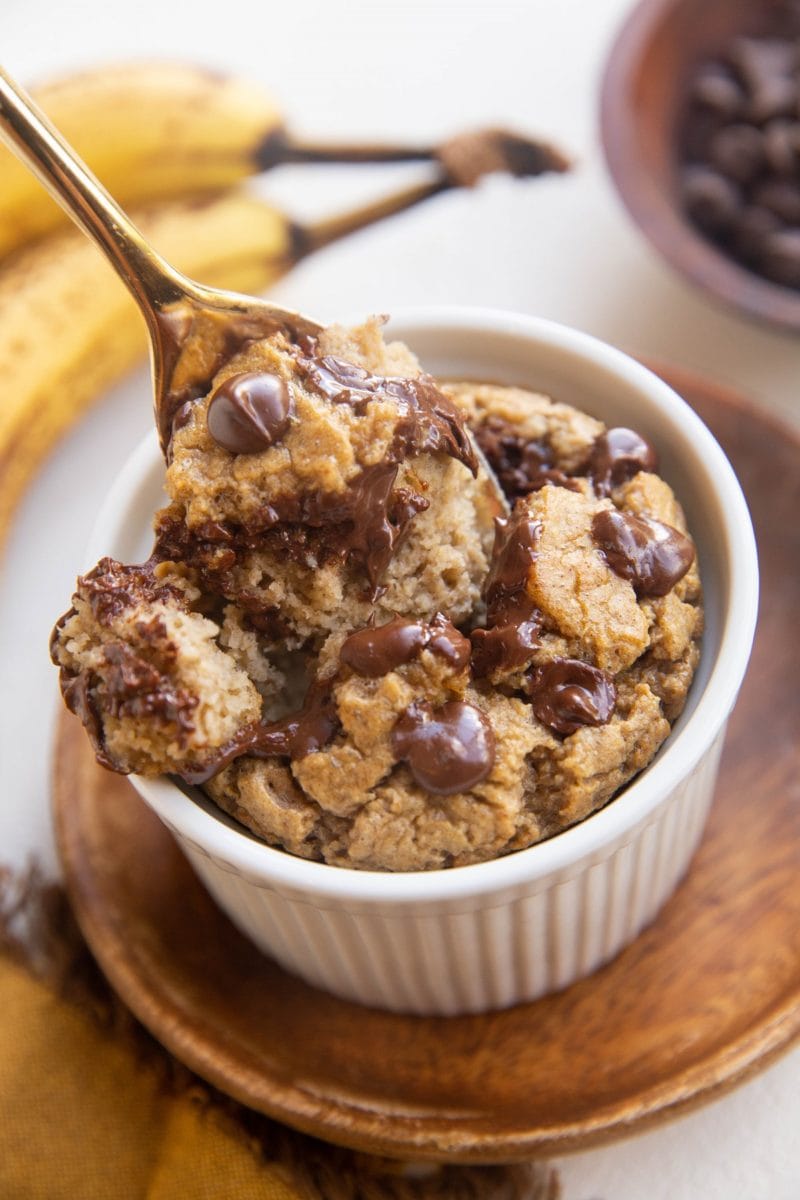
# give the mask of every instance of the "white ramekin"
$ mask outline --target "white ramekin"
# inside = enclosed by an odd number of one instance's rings
[[[142,797],[173,831],[201,879],[233,922],[265,952],[313,985],[366,1005],[422,1014],[477,1012],[529,1001],[587,975],[614,956],[654,917],[684,874],[700,838],[711,801],[725,727],[749,658],[757,611],[757,557],[747,506],[731,467],[714,438],[689,407],[662,380],[624,354],[588,336],[547,321],[505,312],[451,308],[414,310],[393,318],[388,333],[407,342],[435,375],[529,386],[582,408],[611,424],[631,424],[657,445],[663,473],[683,503],[697,545],[705,592],[706,620],[702,657],[686,710],[653,764],[601,811],[550,840],[499,860],[450,870],[390,874],[349,870],[305,861],[261,843],[223,815],[201,795],[164,779],[132,779]],[[92,536],[90,562],[106,554],[136,562],[149,552],[151,513],[161,501],[162,465],[153,435],[132,455],[102,510]]]

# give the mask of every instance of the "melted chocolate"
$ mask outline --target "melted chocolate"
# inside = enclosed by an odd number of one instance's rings
[[[144,718],[177,725],[178,740],[185,744],[186,736],[195,729],[192,717],[200,699],[186,690],[175,686],[167,675],[138,654],[125,642],[113,642],[104,646],[103,655],[106,667],[102,674],[103,706],[108,715],[123,718]],[[156,619],[152,633],[153,640],[160,642],[160,650],[172,651],[166,655],[174,661],[176,653],[170,643],[164,644],[166,633],[162,622]],[[145,627],[141,631],[146,638],[149,630]]]
[[[358,410],[375,397],[375,389],[369,386],[372,378],[367,370],[347,361],[331,355],[316,357],[298,356],[298,361],[301,366],[306,382],[309,386],[330,400],[347,403]]]
[[[545,440],[525,439],[512,424],[498,417],[491,416],[475,428],[474,435],[507,498],[513,503],[516,498],[529,494],[549,483],[575,490],[578,485],[559,469],[555,468],[552,448]]]
[[[67,707],[80,718],[86,729],[99,764],[122,774],[127,772],[109,756],[106,746],[103,720],[106,715],[121,718],[141,718],[176,724],[178,741],[184,745],[187,736],[194,728],[192,716],[199,703],[198,697],[184,689],[175,686],[168,675],[156,665],[141,656],[127,642],[115,641],[102,646],[102,665],[74,672],[62,666],[60,673],[60,687]],[[137,629],[143,639],[154,646],[168,671],[178,654],[168,637],[163,621],[157,616],[147,622],[139,622]],[[55,626],[51,642],[51,652],[55,660],[55,647],[68,614]]]
[[[292,410],[292,398],[285,380],[274,374],[251,372],[231,376],[215,392],[210,401],[207,412],[207,425],[210,435],[218,445],[234,454],[252,454],[266,450],[280,439],[288,426]]]
[[[66,707],[80,719],[87,733],[98,763],[107,769],[119,772],[119,767],[108,755],[105,748],[105,741],[102,723],[94,700],[88,672],[81,672],[73,674],[62,668],[60,674],[60,688]]]
[[[630,581],[639,596],[661,596],[667,594],[686,573],[696,556],[691,538],[674,528],[656,520],[611,509],[596,514],[592,523],[592,536],[612,570],[621,577]]]
[[[616,689],[612,678],[605,672],[579,660],[556,658],[532,669],[525,686],[531,699],[533,711],[538,720],[557,734],[568,735],[585,726],[599,726],[607,723],[613,714],[616,702]]]
[[[635,431],[624,427],[616,427],[606,431],[595,440],[584,469],[591,479],[596,493],[601,496],[607,496],[613,489],[642,471],[655,472],[658,466],[657,454],[651,444]]]
[[[227,745],[221,748],[204,765],[185,769],[179,774],[188,783],[198,785],[203,783],[239,757],[246,755],[259,758],[286,757],[294,761],[320,750],[331,740],[339,725],[332,689],[332,679],[312,684],[308,690],[301,710],[269,724],[256,723],[242,728]]]
[[[380,581],[412,518],[429,507],[428,499],[404,487],[393,491],[398,465],[384,462],[363,469],[343,492],[283,497],[266,506],[246,527],[225,523],[209,523],[192,531],[168,509],[157,518],[155,558],[159,560],[184,561],[196,569],[203,587],[237,602],[240,596],[232,572],[242,558],[253,551],[267,550],[311,568],[335,558],[354,563],[365,571],[370,584],[369,598],[375,600],[381,593]]]
[[[538,637],[541,627],[541,615],[527,591],[527,580],[536,556],[536,549],[540,527],[539,522],[529,516],[524,506],[520,504],[509,518],[496,518],[496,530],[491,569],[484,590],[487,606],[487,629],[475,629],[471,635],[473,648],[473,670],[480,677],[499,671],[512,671],[526,665],[538,644]]]
[[[94,617],[100,625],[107,626],[127,608],[137,605],[148,605],[158,601],[173,602],[177,600],[181,607],[185,607],[185,598],[180,589],[168,583],[159,582],[155,577],[153,560],[139,565],[125,565],[107,557],[100,560],[92,570],[77,581],[78,594],[87,601]],[[70,613],[61,618],[54,631],[54,636],[68,617]]]
[[[473,475],[477,475],[478,463],[462,416],[454,404],[439,388],[429,375],[421,375],[415,378],[374,376],[364,369],[334,356],[309,356],[299,353],[295,356],[299,368],[309,386],[334,403],[347,403],[357,412],[372,400],[389,397],[399,412],[392,443],[387,454],[387,461],[396,463],[406,458],[425,452],[446,454],[465,464]]]
[[[389,398],[398,413],[393,436],[383,460],[362,470],[342,493],[322,493],[283,497],[265,505],[259,517],[243,528],[217,524],[184,535],[170,516],[160,523],[156,557],[181,559],[197,567],[206,586],[236,600],[235,587],[228,576],[243,552],[271,546],[312,568],[334,556],[362,567],[370,584],[369,599],[376,600],[381,593],[381,579],[410,521],[431,502],[410,488],[394,489],[399,463],[421,453],[443,453],[458,460],[477,476],[478,462],[460,412],[428,375],[411,379],[375,376],[358,366],[333,356],[317,356],[315,339],[296,335],[292,351],[299,372],[306,384],[336,404],[348,404],[358,414],[370,400]],[[280,397],[269,411],[277,413],[277,424],[255,411],[255,403],[244,404],[224,383],[209,405],[209,429],[226,447],[242,454],[265,448],[262,438],[280,436],[281,421],[290,417]],[[222,405],[218,427],[214,413],[218,396]],[[272,377],[238,376],[231,386],[236,393],[236,380]]]
[[[406,763],[415,781],[426,790],[436,795],[449,795],[466,791],[490,775],[495,759],[495,735],[488,718],[477,708],[461,701],[451,701],[436,710],[426,702],[412,704],[398,720],[392,734],[392,747],[397,759]]]
[[[257,757],[287,756],[294,760],[301,759],[325,746],[333,736],[339,724],[331,686],[331,680],[321,683],[311,684],[301,710],[278,721],[257,727],[247,752]]]
[[[371,678],[380,677],[413,660],[426,648],[439,655],[452,665],[455,671],[462,671],[469,662],[470,642],[439,612],[430,623],[408,620],[398,617],[381,626],[364,628],[350,635],[340,649],[340,661],[360,675]]]

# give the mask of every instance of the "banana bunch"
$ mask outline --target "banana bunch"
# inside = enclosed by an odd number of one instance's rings
[[[287,137],[274,101],[260,88],[189,65],[153,62],[91,71],[33,91],[36,101],[165,258],[183,272],[207,285],[259,294],[304,254],[451,187],[471,185],[483,174],[501,169],[518,176],[564,170],[567,162],[549,146],[495,130],[454,139],[444,147],[303,146]],[[145,326],[131,297],[98,250],[74,228],[30,172],[7,149],[0,151],[0,545],[20,496],[51,447],[97,398],[145,354]],[[282,162],[429,160],[437,164],[434,178],[376,203],[304,229],[241,186],[249,176]]]

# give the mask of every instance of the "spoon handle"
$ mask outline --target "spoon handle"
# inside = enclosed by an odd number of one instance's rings
[[[48,191],[76,223],[102,250],[133,295],[152,330],[159,310],[184,294],[183,277],[153,250],[136,227],[24,91],[0,68],[0,138],[37,176]]]

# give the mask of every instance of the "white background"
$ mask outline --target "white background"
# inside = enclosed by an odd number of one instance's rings
[[[371,1],[196,0],[193,4],[151,0],[122,5],[109,0],[0,0],[0,45],[5,67],[26,84],[111,58],[174,57],[226,68],[262,81],[280,98],[292,128],[309,136],[429,142],[471,126],[504,123],[551,138],[577,158],[573,175],[523,183],[494,178],[474,193],[451,194],[337,245],[300,265],[272,294],[276,299],[324,318],[442,302],[503,307],[559,319],[635,352],[700,369],[798,424],[798,341],[719,310],[672,275],[632,228],[605,175],[597,134],[597,90],[604,57],[631,0],[495,0],[495,4],[445,0]],[[48,756],[56,680],[45,649],[51,623],[67,604],[92,515],[129,449],[150,424],[149,383],[143,370],[109,396],[57,451],[24,502],[5,559],[1,591],[4,680],[0,751],[0,861],[22,863],[33,852],[55,870],[48,819]],[[796,1051],[734,1094],[653,1133],[560,1162],[567,1200],[732,1200],[796,1200],[800,1195],[800,1051]],[[284,169],[258,185],[294,215],[306,219],[387,191],[415,173],[413,168]]]

